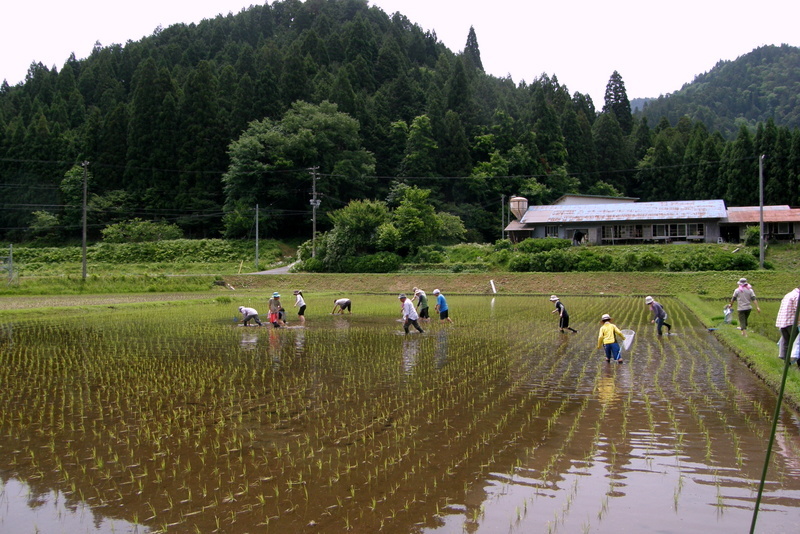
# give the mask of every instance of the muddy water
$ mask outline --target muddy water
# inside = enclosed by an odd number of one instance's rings
[[[234,305],[210,304],[131,311],[116,310],[63,320],[42,319],[4,324],[0,330],[0,454],[3,486],[0,531],[83,532],[463,532],[740,532],[748,529],[770,428],[774,396],[687,311],[665,298],[675,335],[657,337],[639,298],[565,298],[577,334],[560,334],[546,298],[450,296],[452,324],[422,323],[426,333],[403,335],[395,297],[359,297],[354,315],[328,316],[329,302],[310,298],[306,328],[245,328],[233,326]],[[796,414],[784,411],[758,522],[758,532],[797,532],[800,526],[800,422]],[[595,347],[599,315],[610,312],[618,325],[638,332],[623,365],[608,364]]]

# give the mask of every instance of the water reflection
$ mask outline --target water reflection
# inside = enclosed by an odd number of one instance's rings
[[[240,348],[247,350],[255,350],[258,340],[258,333],[248,328],[241,328],[242,332],[240,342]]]
[[[411,374],[416,366],[420,350],[420,340],[417,336],[407,335],[404,339],[402,346],[402,366],[405,374]]]
[[[448,341],[449,329],[442,329],[436,333],[436,342],[434,350],[434,365],[436,369],[440,369],[444,367],[448,359]]]

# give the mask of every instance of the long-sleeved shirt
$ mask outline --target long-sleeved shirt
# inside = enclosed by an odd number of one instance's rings
[[[656,301],[654,301],[650,304],[650,308],[653,315],[653,319],[659,319],[657,318],[666,319],[666,313],[661,304]]]
[[[600,329],[598,339],[597,348],[602,348],[603,345],[607,344],[616,343],[616,335],[622,340],[626,339],[617,326],[609,322],[605,322]]]
[[[781,301],[776,320],[776,327],[782,328],[794,325],[797,306],[800,295],[800,288],[795,288],[784,296]]]
[[[404,319],[412,320],[417,320],[419,317],[413,304],[410,299],[405,299],[402,303],[402,313]]]

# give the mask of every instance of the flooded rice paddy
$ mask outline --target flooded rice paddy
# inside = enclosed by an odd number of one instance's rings
[[[578,334],[560,334],[547,297],[449,297],[453,324],[421,323],[426,333],[403,335],[396,296],[357,296],[353,315],[328,315],[332,299],[308,296],[307,328],[278,329],[236,326],[233,321],[239,303],[266,309],[266,301],[185,304],[145,309],[107,309],[77,317],[26,318],[0,325],[0,532],[387,532],[391,533],[602,532],[746,532],[749,527],[771,425],[775,397],[684,308],[664,298],[675,334],[658,339],[641,298],[564,298]],[[795,413],[784,411],[759,516],[757,532],[799,532],[800,525],[800,421]],[[617,325],[638,332],[623,365],[608,364],[595,346],[600,314],[611,313]]]

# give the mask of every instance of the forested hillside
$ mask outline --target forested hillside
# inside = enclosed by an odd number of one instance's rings
[[[97,47],[87,59],[69,58],[59,70],[33,63],[23,84],[0,87],[0,239],[23,240],[45,236],[80,237],[83,172],[88,178],[90,238],[111,223],[137,218],[177,223],[187,237],[245,236],[253,233],[258,205],[260,235],[276,238],[311,235],[311,190],[317,192],[319,231],[333,227],[327,215],[355,199],[393,202],[402,183],[430,191],[419,194],[439,212],[462,218],[471,242],[499,238],[503,195],[525,194],[533,203],[546,203],[566,193],[628,195],[646,200],[723,198],[731,205],[757,204],[757,154],[767,154],[767,202],[799,204],[800,132],[781,123],[765,122],[752,129],[742,126],[731,141],[692,118],[659,119],[651,125],[632,116],[621,73],[610,73],[605,101],[596,109],[588,95],[569,91],[554,75],[542,74],[528,85],[484,73],[476,33],[464,27],[465,50],[455,53],[401,13],[388,14],[362,0],[281,0],[192,25],[173,25],[137,42]]]
[[[685,85],[677,92],[654,99],[650,99],[641,107],[643,116],[647,117],[652,127],[664,116],[673,123],[683,116],[702,122],[711,130],[719,131],[728,138],[733,138],[742,124],[754,129],[759,122],[773,118],[776,123],[793,129],[800,127],[800,48],[784,45],[778,46],[763,46],[734,60],[719,61],[709,72],[697,76],[693,82]]]

